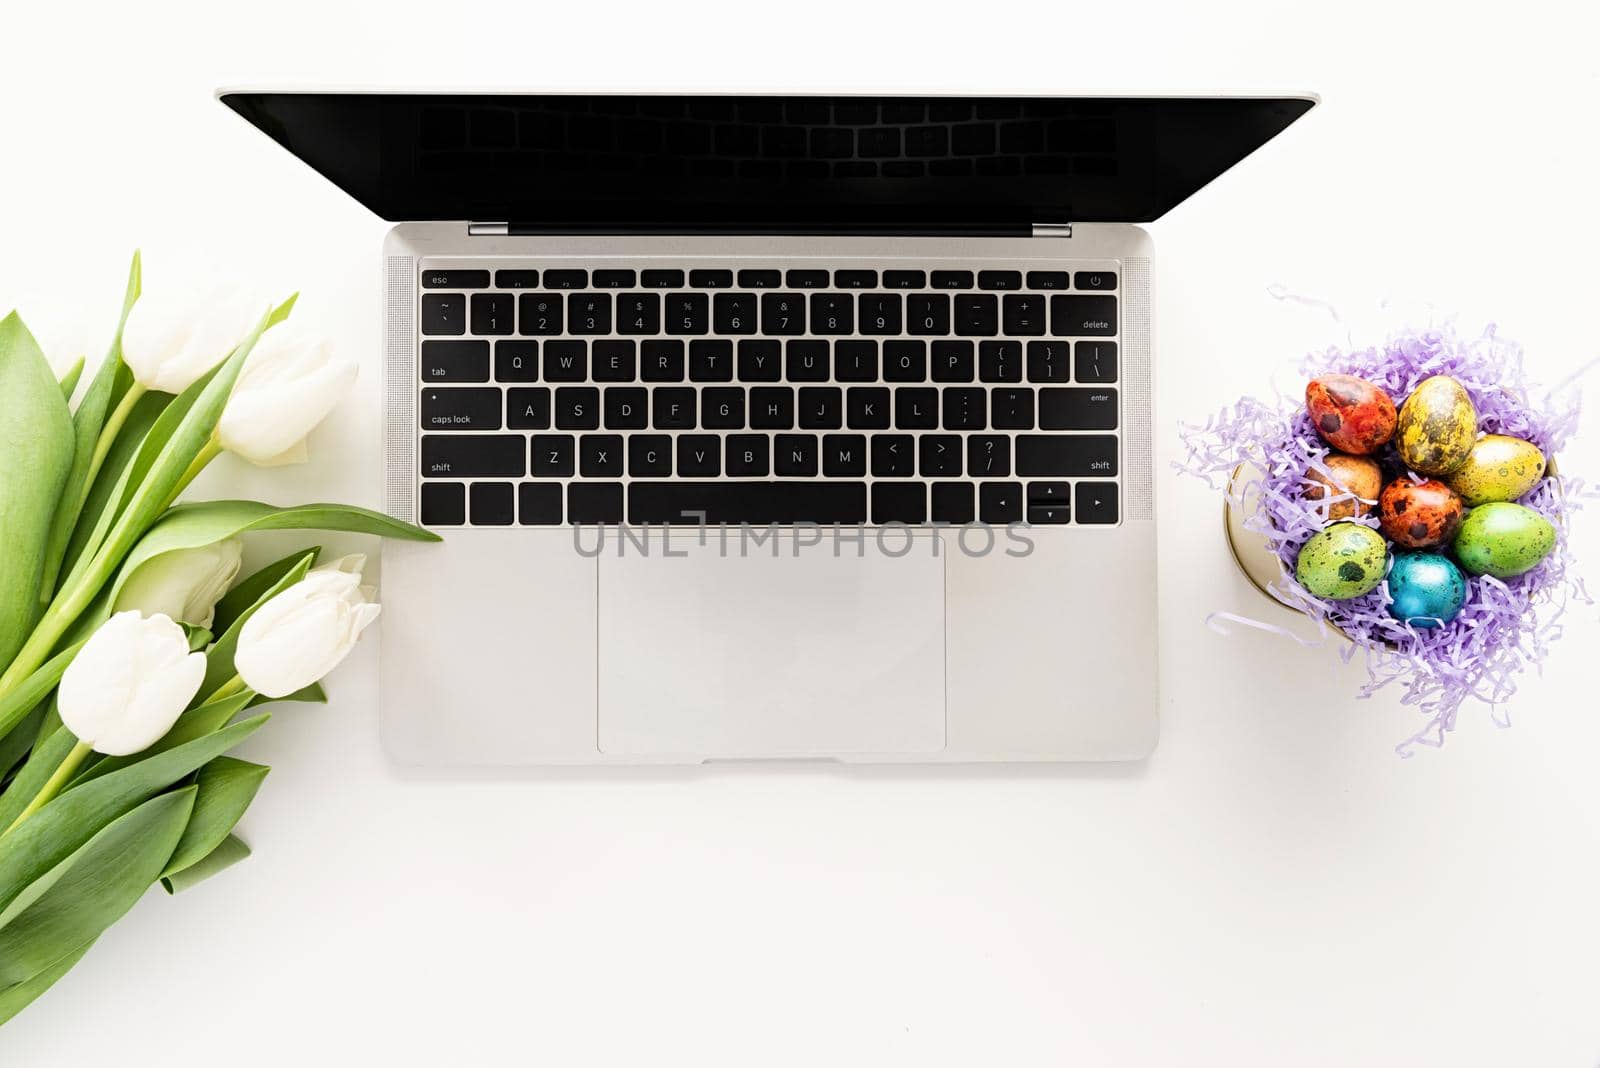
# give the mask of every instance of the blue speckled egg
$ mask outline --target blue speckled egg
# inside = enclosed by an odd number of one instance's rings
[[[1394,602],[1387,607],[1391,615],[1420,629],[1433,628],[1450,621],[1459,613],[1467,595],[1467,581],[1454,563],[1445,556],[1431,553],[1396,554],[1387,579],[1388,589]]]

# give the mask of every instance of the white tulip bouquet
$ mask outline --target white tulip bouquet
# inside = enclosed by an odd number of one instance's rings
[[[178,503],[199,471],[224,450],[264,466],[303,460],[306,436],[331,410],[356,367],[284,325],[295,298],[270,311],[222,295],[178,311],[141,300],[141,267],[136,253],[117,332],[104,362],[81,392],[82,356],[58,379],[48,358],[15,311],[0,321],[0,1021],[12,1018],[77,963],[99,936],[158,882],[174,893],[249,855],[233,832],[269,769],[225,754],[269,720],[255,708],[268,701],[325,701],[319,681],[342,660],[379,611],[357,555],[317,568],[318,549],[308,547],[241,579],[242,536],[254,530],[318,529],[432,540],[428,532],[368,510],[329,504],[283,507],[238,500]]]

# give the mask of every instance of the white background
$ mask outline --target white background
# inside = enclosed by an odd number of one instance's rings
[[[1164,736],[1155,757],[1136,767],[618,771],[422,777],[390,767],[377,744],[376,642],[366,642],[332,683],[330,707],[287,707],[244,753],[276,767],[242,829],[257,853],[248,863],[175,900],[155,891],[62,982],[0,1036],[5,1066],[208,1064],[585,1064],[1584,1065],[1600,1064],[1600,726],[1595,713],[1596,608],[1581,609],[1541,676],[1527,678],[1504,731],[1473,707],[1445,749],[1402,762],[1391,749],[1417,722],[1394,698],[1351,700],[1360,673],[1266,635],[1217,636],[1202,625],[1212,609],[1258,610],[1220,542],[1217,497],[1164,469],[1177,454],[1176,428],[1247,392],[1298,388],[1292,362],[1334,337],[1324,316],[1268,297],[1275,282],[1364,314],[1388,300],[1501,323],[1551,382],[1598,355],[1595,28],[1569,22],[1584,5],[1468,5],[1012,4],[360,4],[279,0],[270,4],[9,5],[0,73],[0,299],[42,323],[78,317],[102,346],[131,248],[144,247],[148,292],[213,274],[271,292],[304,291],[299,312],[364,361],[360,385],[315,438],[309,467],[270,474],[219,461],[202,491],[379,504],[379,243],[386,227],[213,101],[216,86],[261,83],[546,87],[1320,90],[1325,102],[1278,141],[1156,225]],[[1599,398],[1563,469],[1596,478]],[[1577,528],[1578,549],[1600,563],[1594,516]]]

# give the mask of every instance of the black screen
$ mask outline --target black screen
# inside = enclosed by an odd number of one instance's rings
[[[1302,98],[1036,98],[558,95],[418,95],[343,93],[230,93],[224,102],[384,219],[505,221],[539,231],[715,230],[754,232],[904,232],[1024,228],[1034,222],[1138,222],[1156,219],[1286,127],[1313,105]]]

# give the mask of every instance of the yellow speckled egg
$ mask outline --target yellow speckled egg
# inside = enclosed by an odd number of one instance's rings
[[[1545,474],[1546,458],[1540,449],[1529,441],[1503,435],[1486,435],[1475,442],[1465,463],[1448,477],[1448,484],[1470,507],[1493,502],[1515,501],[1530,491]]]
[[[1443,476],[1453,473],[1467,461],[1476,437],[1477,415],[1470,396],[1459,382],[1449,376],[1439,375],[1423,380],[1404,402],[1399,412],[1394,442],[1401,458],[1412,470],[1426,475]]]

